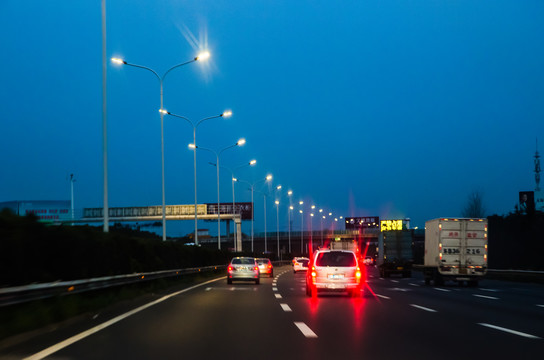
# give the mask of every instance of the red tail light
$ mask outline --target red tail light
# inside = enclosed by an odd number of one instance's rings
[[[268,266],[269,269],[272,269],[272,265],[270,263]]]
[[[234,269],[232,266],[228,266],[228,272],[232,272]]]
[[[258,266],[255,266],[254,269],[256,271],[260,270],[259,269]]]

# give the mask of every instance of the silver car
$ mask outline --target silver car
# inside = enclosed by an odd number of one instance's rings
[[[260,276],[259,268],[255,258],[249,257],[234,257],[231,261],[228,267],[227,272],[227,283],[232,285],[232,281],[236,280],[245,281],[255,281],[255,284],[259,284],[260,280],[259,276]]]
[[[364,281],[362,278],[362,272],[358,264],[357,258],[354,252],[342,250],[330,250],[320,250],[315,253],[309,265],[306,278],[306,292],[309,297],[320,291],[324,291],[337,292],[335,291],[347,292],[353,296],[360,296]]]

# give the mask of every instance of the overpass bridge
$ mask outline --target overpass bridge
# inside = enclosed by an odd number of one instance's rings
[[[197,220],[218,220],[227,222],[227,234],[230,234],[230,221],[233,221],[235,225],[235,239],[237,239],[237,246],[241,246],[242,233],[241,230],[241,223],[242,219],[251,218],[251,203],[235,203],[234,208],[232,203],[228,204],[219,204],[219,212],[217,204],[197,204]],[[114,222],[162,221],[162,206],[139,206],[137,207],[112,207],[108,209],[109,221]],[[165,210],[165,220],[195,220],[195,205],[166,205]],[[104,222],[103,208],[83,208],[83,215],[79,218],[62,220],[61,222],[76,223]]]

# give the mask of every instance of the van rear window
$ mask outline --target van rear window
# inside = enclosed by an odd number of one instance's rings
[[[354,254],[347,252],[336,252],[326,252],[318,254],[316,261],[316,266],[328,266],[351,267],[356,266],[356,260]]]

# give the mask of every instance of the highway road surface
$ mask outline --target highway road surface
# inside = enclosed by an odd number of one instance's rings
[[[238,282],[228,285],[225,277],[166,294],[149,295],[136,303],[124,304],[47,332],[41,332],[1,351],[0,359],[299,359],[517,359],[540,359],[544,354],[544,285],[484,280],[475,288],[449,283],[439,287],[425,286],[420,273],[414,273],[412,278],[395,277],[380,279],[375,267],[367,267],[367,287],[360,298],[351,298],[343,294],[321,294],[313,298],[305,296],[305,273],[293,273],[291,266],[275,268],[275,278],[261,278],[261,284]]]

